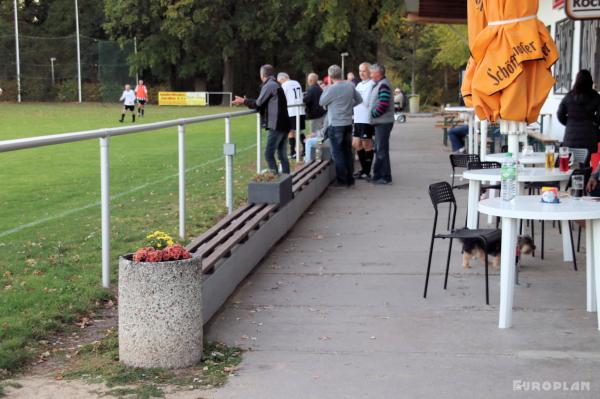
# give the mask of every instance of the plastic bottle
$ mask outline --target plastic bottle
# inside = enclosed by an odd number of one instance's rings
[[[501,172],[501,197],[503,201],[509,201],[516,197],[517,193],[517,165],[512,157],[512,153],[508,152],[506,156],[502,163]]]
[[[319,141],[315,147],[315,161],[317,162],[321,162],[322,160],[322,145],[320,141]]]

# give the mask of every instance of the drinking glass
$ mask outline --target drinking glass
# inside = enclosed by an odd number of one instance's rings
[[[529,145],[525,145],[523,148],[522,152],[523,156],[527,156],[533,154],[533,146]]]
[[[574,199],[579,199],[583,196],[584,192],[584,176],[580,175],[575,175],[571,177],[571,197]]]
[[[569,169],[569,148],[567,147],[560,147],[559,150],[559,167],[561,172],[567,172]]]
[[[555,151],[554,145],[547,145],[545,148],[545,165],[546,169],[554,169],[555,159],[554,149]]]

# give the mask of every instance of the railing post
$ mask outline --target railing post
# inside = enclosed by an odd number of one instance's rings
[[[178,143],[179,165],[179,235],[181,239],[185,239],[186,230],[185,229],[186,203],[185,169],[185,125],[181,123],[178,127]]]
[[[296,130],[295,134],[296,138],[296,162],[299,163],[300,161],[301,156],[301,152],[300,150],[301,146],[300,137],[301,139],[300,130],[300,125],[301,127],[300,120],[300,109],[301,108],[297,107],[296,124]]]
[[[101,185],[101,206],[102,250],[102,284],[104,288],[109,288],[110,284],[110,253],[111,249],[110,238],[110,175],[109,152],[109,136],[98,139],[100,140]]]
[[[257,122],[256,129],[257,138],[256,169],[258,175],[261,171],[262,147],[262,139],[261,118],[260,113],[256,113],[257,118]]]
[[[233,157],[235,153],[235,145],[231,143],[231,119],[228,115],[225,119],[225,142],[224,146],[226,182],[226,205],[230,215],[233,211]]]

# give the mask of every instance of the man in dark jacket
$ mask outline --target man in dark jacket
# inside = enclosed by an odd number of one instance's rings
[[[310,73],[307,80],[308,86],[306,92],[303,97],[303,100],[306,106],[306,111],[307,119],[311,121],[311,133],[314,135],[319,133],[323,127],[326,112],[324,108],[319,105],[319,101],[322,94],[322,90],[318,83],[318,75],[314,73]]]
[[[287,145],[287,136],[290,129],[286,97],[281,87],[274,77],[274,70],[272,66],[267,64],[260,67],[260,77],[262,82],[260,93],[258,99],[252,99],[236,96],[233,105],[245,105],[252,109],[258,109],[261,114],[261,123],[267,128],[268,134],[265,152],[265,156],[269,169],[278,173],[278,167],[275,158],[275,151],[277,153],[282,172],[288,174],[290,173],[290,166],[286,151]]]
[[[315,73],[309,73],[307,80],[308,87],[303,97],[303,101],[306,106],[306,114],[311,123],[310,131],[311,133],[306,139],[304,143],[305,147],[305,154],[304,161],[308,162],[312,161],[312,148],[323,140],[324,132],[324,124],[326,115],[326,111],[319,103],[323,90],[318,83],[318,75]]]

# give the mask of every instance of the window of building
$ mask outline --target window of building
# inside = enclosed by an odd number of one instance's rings
[[[588,20],[582,21],[581,32],[581,42],[580,65],[580,69],[586,69],[590,71],[597,88],[600,90],[600,20]]]
[[[574,30],[574,21],[569,19],[564,19],[557,22],[555,26],[555,41],[560,57],[556,64],[554,66],[554,75],[556,82],[554,88],[554,94],[566,94],[570,90],[572,77],[573,40]]]

